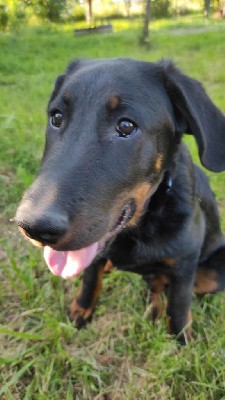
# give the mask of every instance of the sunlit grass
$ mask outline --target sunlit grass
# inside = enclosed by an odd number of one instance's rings
[[[216,19],[203,18],[201,13],[195,13],[182,17],[177,17],[154,19],[152,19],[149,26],[150,32],[165,33],[165,31],[172,31],[182,29],[192,30],[198,28],[208,28],[209,30],[224,29],[224,21]],[[103,21],[104,23],[111,22],[113,26],[114,32],[118,32],[129,29],[141,29],[143,22],[143,18],[139,16],[138,17],[132,16],[130,18],[112,19],[104,19],[96,18],[94,24],[98,25]],[[63,29],[68,30],[72,30],[75,28],[87,28],[87,25],[85,21],[81,21],[77,22],[71,23],[63,25]]]

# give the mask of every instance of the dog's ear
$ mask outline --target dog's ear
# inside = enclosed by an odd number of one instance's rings
[[[62,74],[58,76],[55,81],[55,85],[54,89],[52,93],[48,104],[50,104],[56,97],[64,82],[66,77],[66,74]]]
[[[75,59],[71,61],[66,70],[66,74],[69,75],[73,73],[82,67],[82,63],[83,65],[86,61],[86,59],[82,59],[78,58],[79,59]]]
[[[65,72],[57,77],[55,81],[55,86],[50,99],[49,103],[53,101],[56,97],[63,84],[68,76],[70,75],[81,67],[82,63],[85,60],[79,59],[74,59],[68,66]]]
[[[201,163],[208,169],[215,172],[219,172],[225,170],[225,117],[222,113],[212,102],[199,82],[183,74],[169,61],[163,61],[159,63],[163,71],[164,85],[174,107],[177,117],[179,126],[184,130],[182,133],[189,133],[195,136],[198,146]]]

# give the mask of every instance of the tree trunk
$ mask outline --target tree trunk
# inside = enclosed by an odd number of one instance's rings
[[[210,7],[210,0],[204,0],[204,16],[208,18],[209,17]]]
[[[125,8],[126,15],[129,19],[130,17],[131,12],[130,12],[132,4],[132,0],[124,0]]]
[[[92,11],[92,0],[87,0],[86,3],[86,21],[89,26],[91,26],[93,16]]]
[[[222,19],[223,17],[225,20],[225,0],[222,5],[222,13],[221,11],[222,15]]]
[[[151,15],[151,0],[146,0],[145,7],[144,19],[143,28],[142,34],[140,38],[140,43],[142,44],[146,44],[148,43],[149,35],[149,26]]]

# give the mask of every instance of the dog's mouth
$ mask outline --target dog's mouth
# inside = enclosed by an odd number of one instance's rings
[[[66,251],[59,251],[55,250],[49,246],[44,246],[44,257],[47,264],[50,270],[53,274],[61,277],[67,279],[77,276],[88,267],[97,256],[102,253],[108,242],[121,232],[128,224],[135,212],[136,208],[135,201],[131,198],[128,203],[124,206],[117,220],[111,229],[101,240],[81,249],[73,251],[74,250]]]
[[[134,199],[130,199],[129,201],[122,210],[119,217],[113,227],[109,233],[110,236],[119,233],[122,229],[126,227],[129,221],[130,221],[134,214],[136,209],[135,201]]]

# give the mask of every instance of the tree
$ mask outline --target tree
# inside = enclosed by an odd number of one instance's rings
[[[209,17],[210,7],[210,0],[204,0],[204,15],[207,17]]]
[[[89,26],[91,25],[93,17],[92,6],[92,0],[86,0],[86,5],[85,10],[86,10],[85,14],[86,16],[86,20]]]
[[[0,30],[2,30],[6,29],[8,23],[9,17],[7,10],[7,6],[6,8],[5,4],[0,4]]]
[[[146,44],[148,43],[149,33],[149,26],[151,15],[151,0],[145,0],[145,9],[144,16],[143,27],[142,34],[140,38],[140,43],[142,44]]]
[[[25,5],[31,7],[34,13],[43,19],[47,19],[52,22],[56,22],[60,21],[62,13],[65,12],[67,0],[20,0],[20,3]]]
[[[60,21],[62,12],[65,10],[66,6],[66,0],[38,0],[36,1],[37,5],[37,10],[39,10],[39,15],[53,22],[57,22]]]

